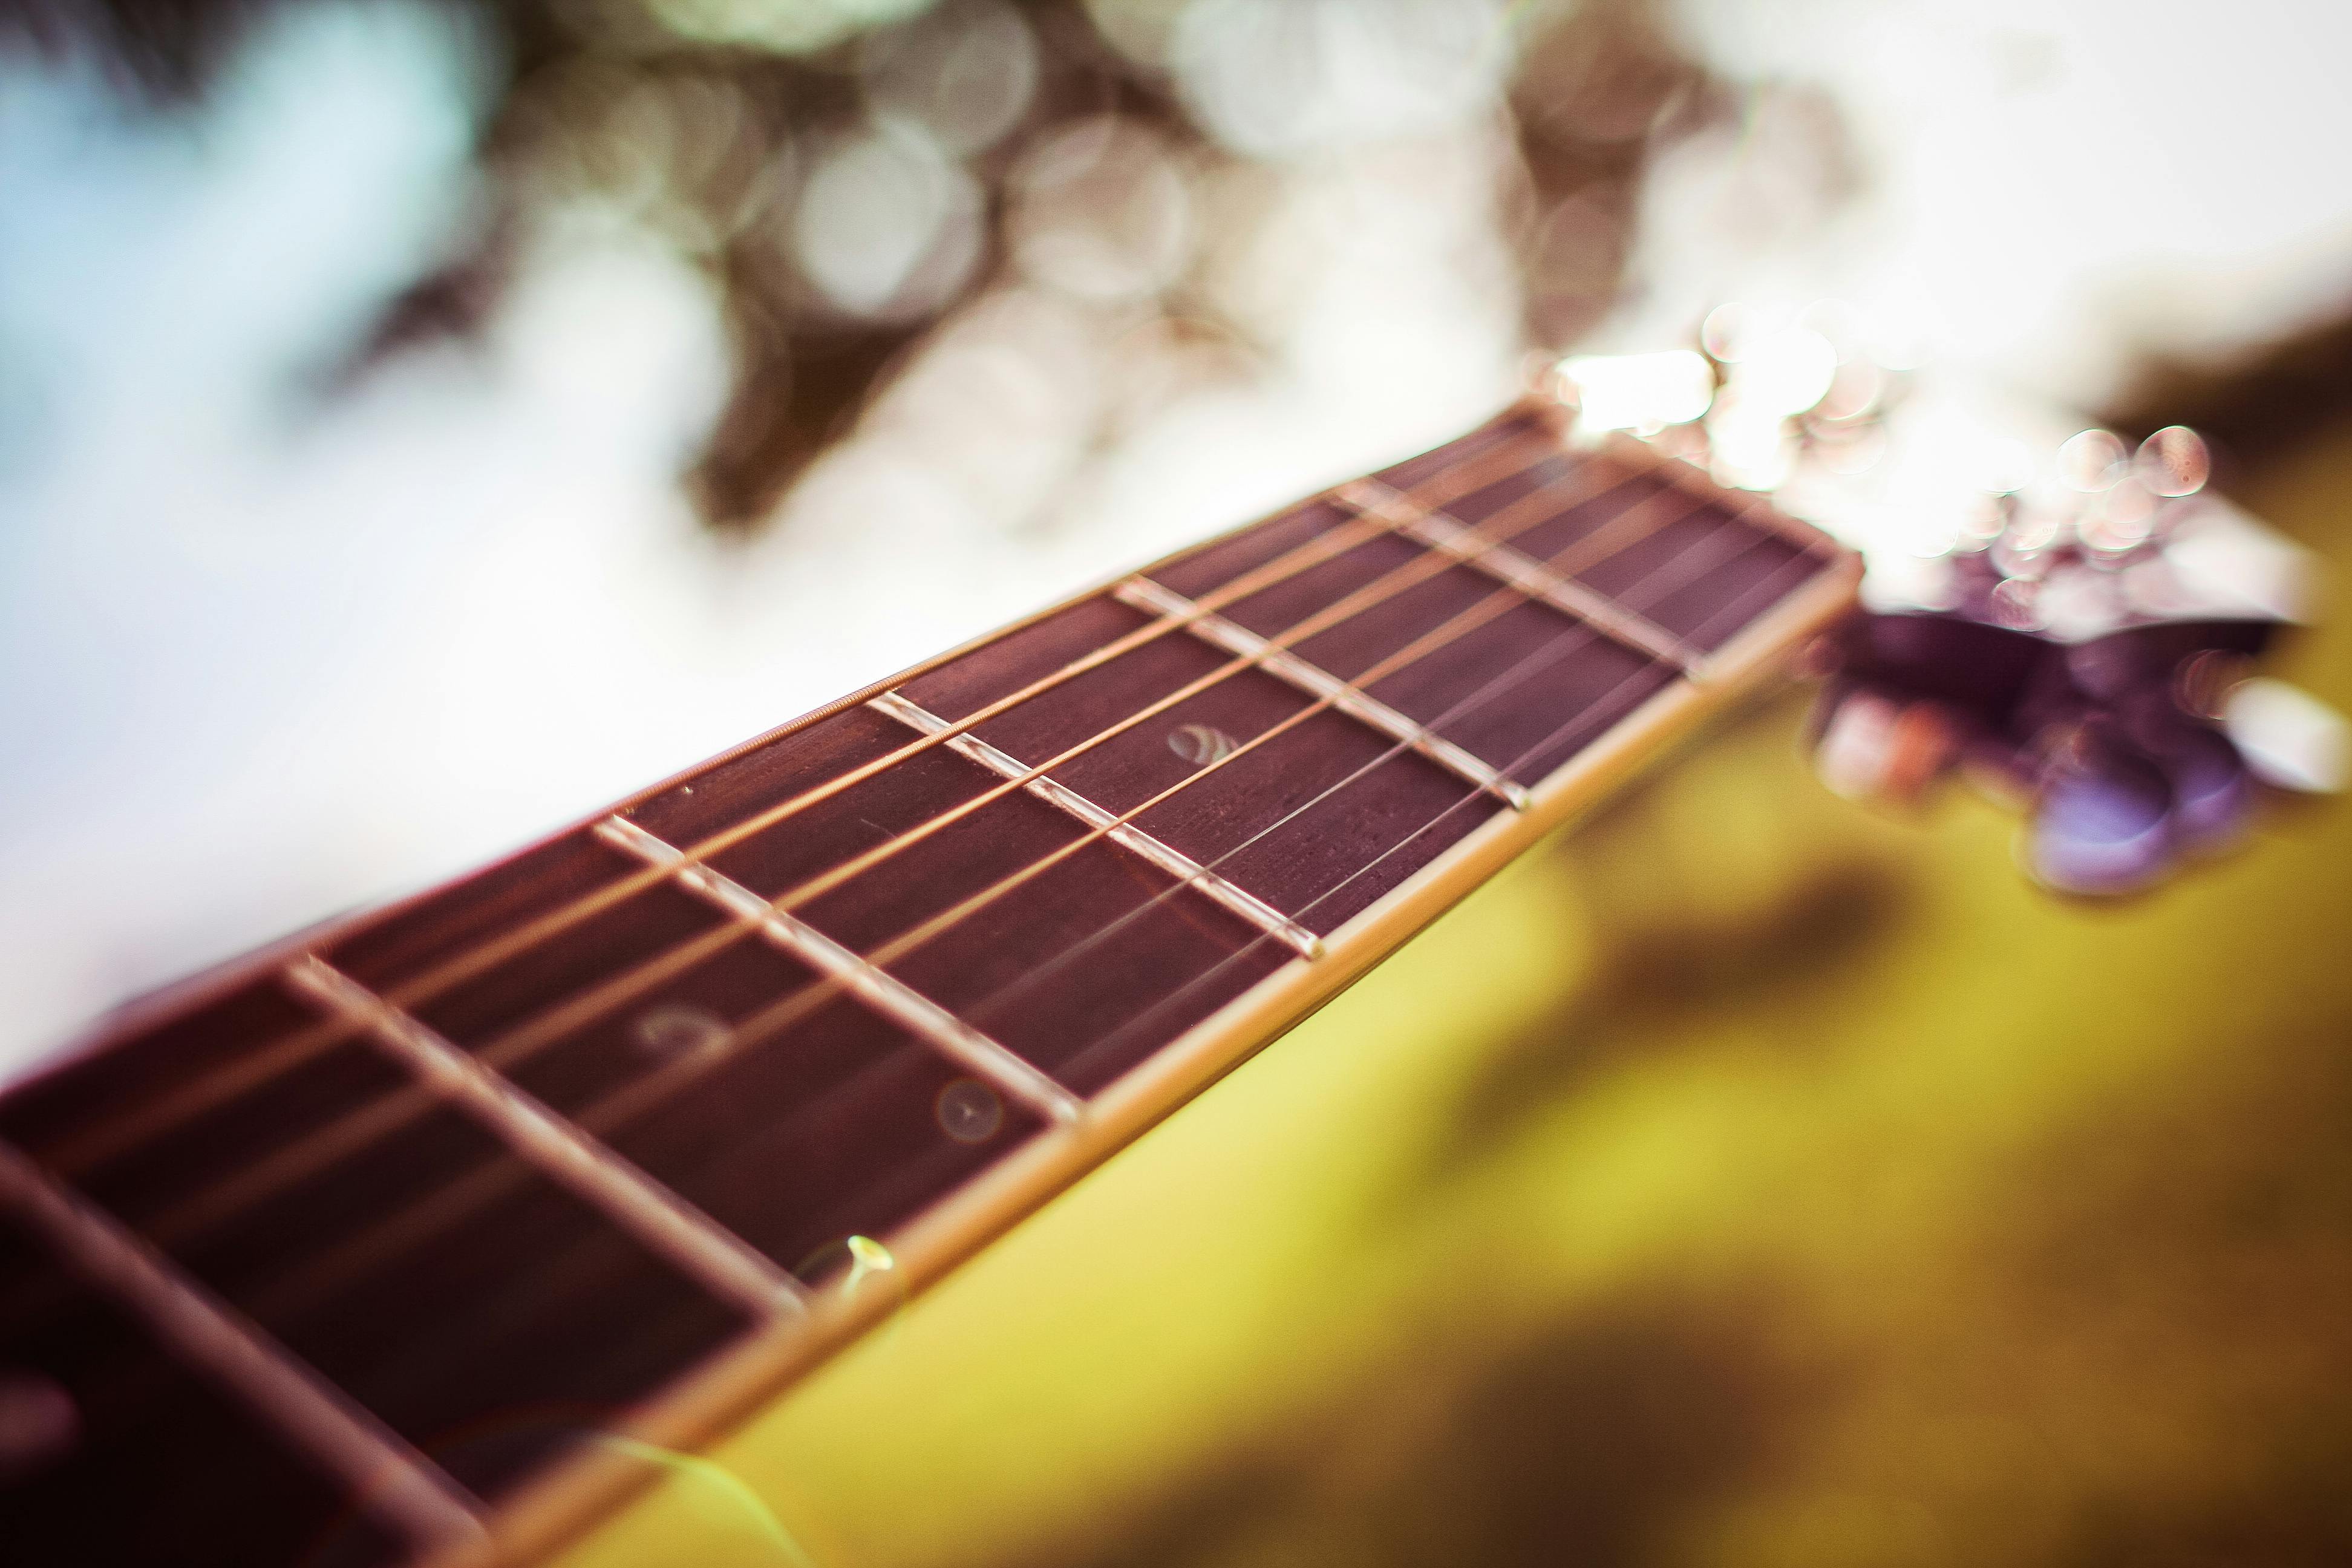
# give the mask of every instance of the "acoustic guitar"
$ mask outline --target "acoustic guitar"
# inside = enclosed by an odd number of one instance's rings
[[[2022,491],[1978,497],[1931,584],[1899,583],[1858,612],[1864,554],[1759,494],[1718,484],[1696,409],[1611,431],[1584,383],[1557,376],[1473,433],[1129,574],[789,723],[454,883],[290,941],[131,1008],[0,1096],[0,1557],[11,1563],[474,1563],[540,1560],[745,1415],[1339,992],[1502,866],[1714,715],[1795,672],[1832,673],[1819,728],[1824,773],[1842,789],[1906,792],[1954,766],[2003,777],[2036,814],[2032,868],[2063,890],[2116,891],[2231,831],[2265,780],[2295,784],[2294,750],[2249,739],[2243,675],[2294,608],[2213,563],[2243,559],[2252,527],[2203,494],[2202,452],[2184,432],[2111,450],[2066,511]],[[1835,409],[1789,429],[1809,454],[1841,441]]]

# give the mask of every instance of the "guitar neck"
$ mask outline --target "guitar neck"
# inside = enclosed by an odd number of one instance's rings
[[[1572,445],[1550,405],[1528,403],[1444,447],[1321,495],[830,705],[467,879],[267,953],[125,1021],[0,1100],[0,1402],[69,1415],[61,1440],[0,1471],[0,1538],[74,1541],[79,1563],[160,1554],[103,1500],[145,1486],[186,1500],[167,1529],[213,1533],[225,1560],[372,1562],[530,1554],[576,1529],[640,1477],[593,1428],[672,1448],[707,1438],[1234,1066],[1676,735],[1769,675],[1851,602],[1859,564],[1819,535],[1635,443]]]

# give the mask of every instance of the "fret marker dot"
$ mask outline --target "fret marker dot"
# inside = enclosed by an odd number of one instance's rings
[[[935,1116],[940,1126],[951,1139],[966,1143],[981,1143],[993,1135],[1003,1123],[1003,1106],[992,1089],[973,1079],[957,1079],[943,1086],[935,1100]]]
[[[1167,744],[1175,754],[1196,766],[1205,766],[1223,759],[1239,749],[1237,742],[1222,731],[1205,725],[1186,724],[1169,734]]]
[[[67,1390],[53,1379],[27,1368],[0,1368],[0,1484],[29,1478],[71,1451],[80,1435],[81,1422],[78,1406]]]
[[[723,1043],[730,1031],[725,1020],[707,1009],[685,1005],[666,1005],[650,1009],[637,1019],[633,1031],[638,1043],[649,1053],[665,1058],[686,1056],[713,1049]]]

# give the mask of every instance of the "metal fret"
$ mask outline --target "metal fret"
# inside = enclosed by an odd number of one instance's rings
[[[1675,667],[1696,681],[1709,679],[1709,656],[1669,631],[1572,578],[1555,572],[1507,543],[1487,541],[1478,530],[1372,478],[1339,485],[1333,494],[1367,515],[1387,522],[1399,534],[1444,553],[1580,621],[1627,647]]]
[[[1318,937],[1261,900],[1076,792],[1044,775],[1030,777],[1031,768],[967,731],[952,737],[946,744],[951,749],[1005,778],[1026,779],[1024,788],[1190,885],[1310,960],[1321,956],[1324,947]],[[949,722],[891,689],[869,700],[869,707],[929,735],[949,728]]]
[[[433,1090],[473,1113],[525,1159],[582,1196],[711,1290],[763,1318],[803,1310],[804,1289],[791,1275],[587,1132],[442,1037],[314,955],[289,966],[284,976],[297,991],[362,1027],[369,1039],[410,1068]]]
[[[1145,576],[1124,579],[1110,591],[1123,602],[1151,614],[1184,616],[1186,630],[1216,647],[1246,658],[1269,674],[1329,703],[1333,709],[1359,721],[1508,804],[1515,811],[1527,808],[1529,792],[1488,764],[1355,687],[1283,647],[1220,616],[1210,613]]]
[[[172,1351],[228,1389],[342,1479],[358,1504],[416,1544],[466,1557],[488,1545],[478,1504],[457,1482],[270,1336],[192,1280],[164,1257],[5,1142],[0,1142],[0,1205],[12,1210],[79,1272],[131,1310]]]
[[[1017,1055],[866,959],[712,868],[688,858],[682,851],[625,818],[614,815],[599,823],[595,830],[605,842],[669,873],[677,883],[738,918],[754,923],[767,940],[843,986],[846,991],[994,1087],[1060,1123],[1074,1123],[1083,1116],[1084,1103]]]

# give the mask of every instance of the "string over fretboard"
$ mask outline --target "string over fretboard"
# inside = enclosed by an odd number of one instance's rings
[[[1457,441],[1171,558],[782,729],[469,878],[255,962],[0,1097],[0,1362],[28,1367],[79,1412],[81,1438],[38,1489],[0,1488],[0,1540],[58,1540],[110,1492],[199,1476],[210,1530],[243,1561],[397,1562],[489,1521],[509,1547],[551,1537],[601,1499],[584,1425],[676,1445],[805,1367],[862,1321],[855,1281],[925,1282],[1245,1056],[1666,740],[1768,673],[1851,598],[1855,567],[1816,536],[1637,446],[1571,447],[1552,408],[1530,403]],[[149,1542],[125,1536],[82,1560],[135,1561]]]

